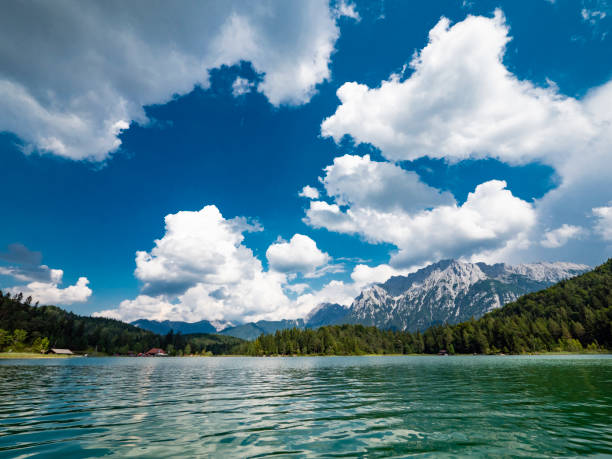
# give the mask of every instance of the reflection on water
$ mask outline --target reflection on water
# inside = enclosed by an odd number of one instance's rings
[[[0,457],[40,456],[85,457],[108,455],[157,457],[184,456],[264,456],[277,454],[302,456],[404,456],[410,454],[453,455],[505,455],[544,456],[612,454],[612,358],[608,356],[569,356],[476,357],[178,358],[82,358],[54,360],[0,361]]]

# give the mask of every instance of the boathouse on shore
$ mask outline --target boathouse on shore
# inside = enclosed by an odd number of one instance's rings
[[[51,348],[53,349],[50,349],[49,353],[55,354],[70,355],[74,355],[74,354],[71,350],[67,349]]]

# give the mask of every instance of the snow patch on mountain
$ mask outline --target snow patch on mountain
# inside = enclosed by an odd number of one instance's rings
[[[404,330],[424,330],[430,326],[445,323],[455,323],[475,317],[479,317],[527,293],[542,289],[559,281],[582,273],[590,269],[588,266],[565,262],[524,264],[515,266],[502,263],[491,265],[483,263],[470,263],[453,260],[443,260],[406,276],[396,276],[381,284],[376,284],[365,290],[355,299],[346,318],[346,323],[358,323],[385,328]]]

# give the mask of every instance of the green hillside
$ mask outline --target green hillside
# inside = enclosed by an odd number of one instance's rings
[[[317,330],[286,330],[261,337],[251,343],[244,345],[244,352],[251,355],[296,354],[337,354],[341,355],[399,353],[437,353],[444,348],[451,353],[518,353],[555,351],[612,350],[612,258],[592,271],[557,284],[541,291],[525,295],[514,302],[487,314],[478,320],[471,320],[455,325],[444,325],[432,327],[422,333],[386,331],[360,325],[325,326]]]
[[[23,302],[20,295],[13,298],[8,294],[4,295],[0,291],[0,351],[9,349],[16,351],[25,349],[40,350],[43,343],[49,348],[67,348],[77,351],[91,353],[97,351],[104,354],[126,354],[130,352],[143,352],[154,347],[160,347],[171,353],[183,354],[200,353],[226,354],[235,350],[243,341],[234,337],[214,335],[184,335],[171,333],[161,336],[129,324],[111,319],[80,316],[54,306],[31,306],[27,300]]]
[[[38,349],[42,346],[66,348],[84,352],[97,351],[108,354],[125,354],[129,351],[141,352],[153,347],[160,347],[175,355],[211,353],[216,354],[279,355],[336,355],[438,353],[443,348],[452,353],[518,353],[555,351],[612,350],[612,259],[590,272],[561,282],[544,290],[526,295],[513,302],[478,319],[457,324],[431,327],[423,333],[400,332],[356,325],[327,326],[314,330],[288,329],[262,336],[249,343],[235,337],[212,334],[183,335],[171,333],[162,336],[116,320],[78,316],[54,306],[32,306],[20,296],[14,298],[0,293],[0,350]]]

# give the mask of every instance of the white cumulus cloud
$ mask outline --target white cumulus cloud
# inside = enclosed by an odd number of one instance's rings
[[[528,241],[541,241],[542,234],[565,225],[587,228],[590,224],[586,209],[599,208],[612,198],[609,182],[612,171],[612,162],[609,158],[612,145],[612,81],[591,89],[580,99],[563,95],[553,81],[543,87],[518,78],[505,67],[503,60],[510,34],[502,12],[498,9],[493,17],[471,16],[455,24],[443,17],[430,32],[427,45],[413,56],[409,64],[412,71],[408,76],[392,75],[375,88],[354,81],[343,84],[337,91],[340,103],[334,114],[322,121],[321,132],[339,142],[347,134],[358,143],[369,143],[380,149],[383,156],[392,161],[412,160],[423,157],[442,158],[449,162],[492,157],[513,165],[538,162],[553,166],[559,186],[533,202],[531,212],[519,212],[517,218],[500,214],[501,221],[512,220],[523,225],[510,225],[516,230],[521,229],[513,241],[507,240],[508,232],[498,233],[498,248],[485,250],[491,256],[502,256],[509,262],[538,259],[551,256],[549,245],[562,241],[557,239],[534,245]],[[400,242],[400,237],[376,237],[354,223],[359,219],[401,223],[374,206],[367,206],[367,213],[353,205],[343,210],[341,200],[330,203],[316,201],[311,203],[307,218],[316,226],[336,227],[336,231],[365,234],[369,238]],[[581,249],[574,244],[561,244],[555,256],[593,264],[604,248],[601,239],[588,232],[582,234]],[[466,250],[451,250],[442,239],[440,250],[432,252],[432,258],[442,253],[469,255],[476,246],[485,249],[471,237],[464,238],[464,227],[460,224],[458,235]],[[456,215],[439,205],[429,216]],[[413,216],[411,222],[430,219]],[[369,181],[364,177],[361,182],[367,189]],[[422,232],[427,247],[430,239]],[[499,209],[489,209],[493,216]],[[395,202],[387,197],[382,201]]]
[[[35,0],[30,2],[14,2],[3,7],[0,24],[0,131],[12,131],[24,141],[26,152],[35,149],[73,159],[103,160],[122,144],[118,136],[132,121],[147,123],[143,106],[168,102],[175,95],[187,94],[197,85],[208,87],[208,69],[249,61],[264,78],[258,87],[273,105],[306,103],[316,91],[315,86],[330,77],[329,63],[339,32],[334,14],[326,0],[298,1],[234,1],[212,2],[186,1],[179,3],[137,0],[126,3],[111,0],[102,4],[72,0],[49,2]]]
[[[384,282],[393,276],[404,275],[416,269],[417,268],[412,267],[408,269],[398,270],[386,264],[383,264],[372,267],[364,264],[359,264],[354,267],[351,278],[355,284],[357,284],[360,288],[373,283],[380,283]]]
[[[202,320],[238,322],[301,317],[309,311],[289,300],[284,291],[289,279],[285,273],[272,270],[266,271],[250,249],[243,244],[245,231],[261,230],[260,226],[251,224],[244,218],[225,219],[215,205],[209,205],[198,211],[183,211],[165,216],[165,235],[156,241],[152,251],[137,251],[135,276],[143,283],[141,296],[121,302],[118,308],[100,311],[96,315],[130,321],[144,317],[159,320],[178,320],[195,321]],[[316,254],[304,253],[305,248],[312,248],[304,237],[292,238],[294,245],[307,260],[293,268],[304,269],[324,263],[328,256],[319,251],[312,240]],[[277,260],[280,267],[288,268],[288,264],[281,263],[282,253]]]
[[[597,222],[595,226],[595,230],[603,239],[608,241],[612,241],[612,206],[603,206],[592,209],[593,215],[597,218]]]
[[[303,189],[297,194],[301,197],[304,197],[310,199],[318,199],[320,195],[318,189],[315,188],[307,185],[303,187]]]
[[[582,227],[564,224],[560,227],[546,232],[542,241],[541,240],[541,245],[548,248],[556,248],[564,246],[569,240],[583,234],[584,230]]]
[[[42,304],[65,305],[87,301],[92,294],[92,290],[88,287],[89,281],[86,277],[79,277],[75,284],[62,288],[64,271],[60,269],[53,269],[41,263],[42,253],[30,251],[24,244],[15,243],[8,246],[8,251],[0,254],[0,262],[11,263],[0,266],[0,275],[9,277],[17,281],[26,283],[20,285],[4,287],[3,289],[15,295],[21,292],[25,298],[32,296],[34,302],[38,302]]]
[[[317,268],[323,267],[329,263],[331,258],[328,254],[321,251],[310,237],[300,234],[295,234],[288,242],[284,241],[277,242],[269,246],[266,253],[270,268],[275,271],[285,273],[301,273],[307,275],[316,275]]]
[[[341,103],[336,112],[322,123],[322,133],[338,141],[347,133],[357,141],[370,143],[380,148],[387,159],[408,160],[426,156],[459,160],[471,157],[495,157],[514,163],[540,159],[556,163],[565,151],[577,148],[606,128],[589,114],[578,100],[560,95],[554,86],[542,88],[518,79],[506,69],[502,61],[509,34],[502,13],[498,10],[493,18],[470,16],[451,27],[449,19],[442,18],[429,34],[429,43],[411,61],[412,74],[402,81],[398,75],[393,75],[376,89],[354,82],[345,83],[337,92]]]
[[[31,282],[25,285],[12,287],[7,290],[13,294],[23,293],[24,297],[32,296],[34,302],[38,301],[42,304],[51,305],[69,305],[75,303],[87,301],[92,294],[92,290],[88,287],[89,281],[86,277],[80,277],[75,284],[64,288],[59,287],[61,280],[61,275],[56,282],[38,282],[40,281]]]
[[[506,182],[494,180],[478,185],[463,204],[459,206],[450,193],[443,193],[422,183],[415,173],[402,170],[399,166],[389,163],[371,161],[368,155],[363,157],[346,155],[335,159],[333,165],[327,167],[321,180],[333,202],[311,201],[304,222],[316,228],[325,228],[331,231],[359,235],[371,243],[391,243],[399,250],[391,257],[391,265],[395,268],[405,268],[428,261],[435,261],[441,258],[469,257],[481,253],[503,248],[513,241],[523,238],[536,221],[533,205],[516,197],[506,188]]]
[[[348,205],[362,207],[370,207],[382,211],[404,210],[409,212],[439,205],[453,203],[454,199],[450,193],[442,192],[423,183],[415,172],[403,170],[398,166],[388,162],[371,161],[370,156],[345,155],[334,159],[333,164],[324,169],[325,175],[321,179],[327,194],[340,206]]]
[[[357,22],[361,22],[361,17],[356,9],[356,5],[352,2],[344,0],[340,0],[337,4],[334,10],[336,17],[345,17],[353,19]]]

